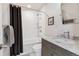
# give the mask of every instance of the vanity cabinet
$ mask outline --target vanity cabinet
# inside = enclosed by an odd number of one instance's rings
[[[77,55],[67,50],[56,45],[46,40],[42,39],[42,56],[77,56]]]

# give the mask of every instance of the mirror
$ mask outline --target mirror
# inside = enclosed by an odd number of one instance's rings
[[[62,18],[62,23],[64,24],[75,23],[79,23],[79,3],[62,3],[61,6]]]

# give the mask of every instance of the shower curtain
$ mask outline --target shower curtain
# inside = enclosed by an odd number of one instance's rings
[[[22,30],[22,25],[21,12],[21,7],[16,7],[18,6],[12,5],[10,3],[10,25],[13,26],[14,30],[14,34],[15,42],[12,46],[11,48],[10,46],[10,56],[15,56],[21,54],[19,53],[23,53],[23,43]]]

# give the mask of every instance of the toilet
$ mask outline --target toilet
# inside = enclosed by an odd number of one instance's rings
[[[32,47],[34,52],[35,52],[36,57],[37,56],[41,56],[41,46],[42,48],[41,44],[42,43],[38,44],[37,44]]]

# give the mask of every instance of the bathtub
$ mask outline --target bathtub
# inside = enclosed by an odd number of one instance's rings
[[[33,46],[37,44],[41,44],[41,38],[33,38],[31,39],[25,39],[23,42],[23,53],[20,54],[20,56],[35,56],[35,53],[33,49]],[[41,52],[40,51],[40,53],[41,53]]]

